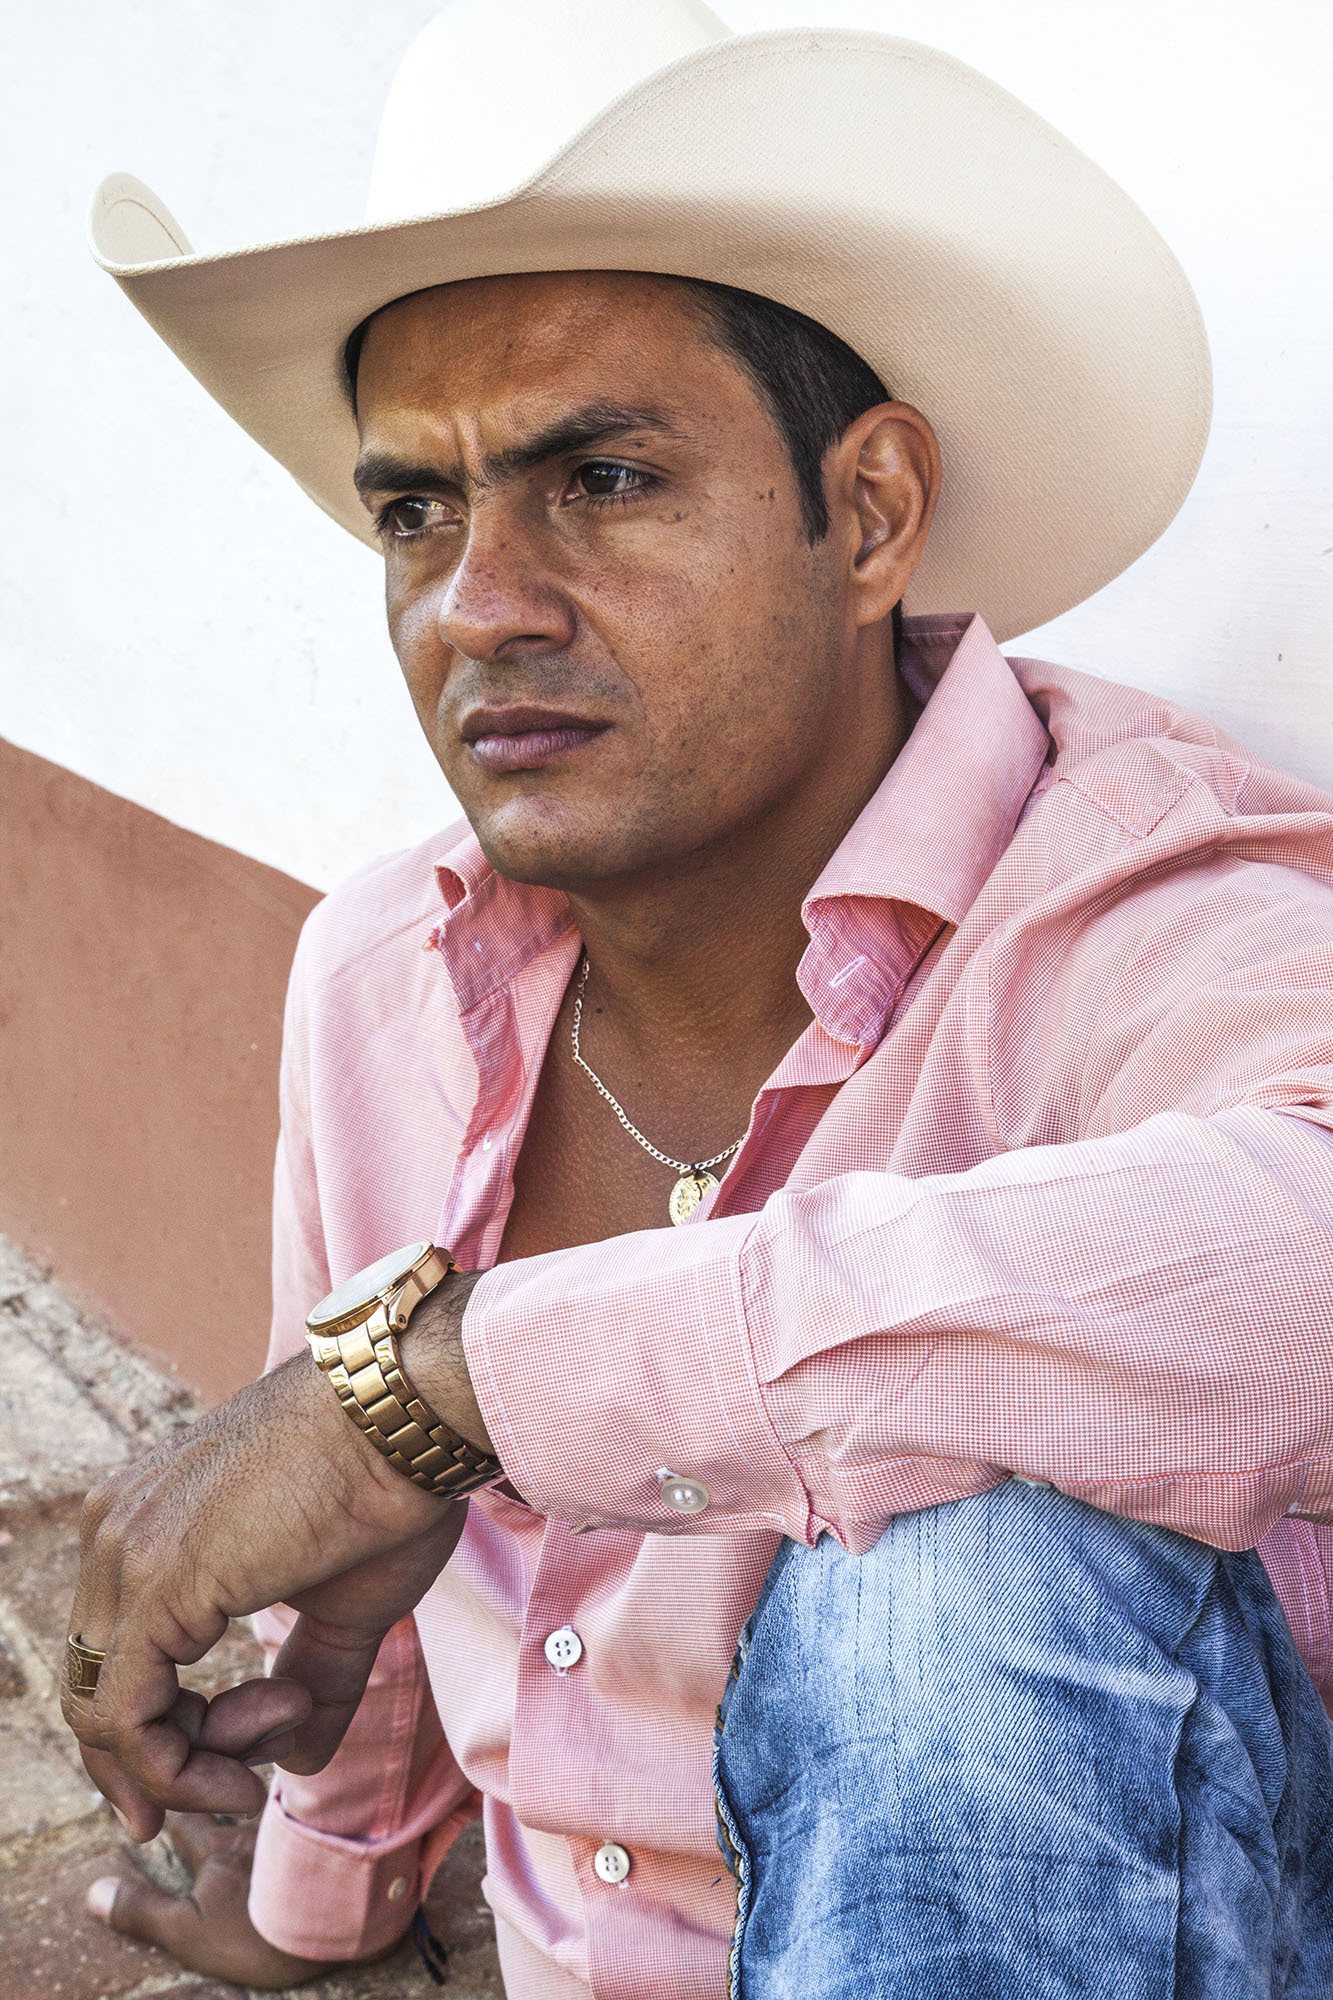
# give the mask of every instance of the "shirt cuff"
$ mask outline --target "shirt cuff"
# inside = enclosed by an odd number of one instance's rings
[[[744,1310],[740,1261],[757,1218],[746,1216],[635,1235],[499,1265],[484,1275],[469,1297],[461,1330],[472,1383],[492,1442],[510,1480],[535,1509],[579,1527],[625,1527],[655,1533],[773,1529],[808,1542],[812,1519],[806,1490],[775,1432],[760,1391]]]
[[[345,1961],[373,1956],[392,1947],[405,1932],[421,1898],[421,1839],[418,1835],[398,1842],[362,1840],[322,1833],[290,1817],[281,1801],[279,1781],[270,1795],[259,1824],[249,1895],[249,1917],[260,1934],[274,1947],[309,1959]]]

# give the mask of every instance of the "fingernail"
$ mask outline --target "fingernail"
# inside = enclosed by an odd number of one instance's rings
[[[118,1889],[118,1883],[115,1877],[103,1877],[95,1880],[89,1887],[86,1897],[86,1905],[90,1913],[104,1923],[109,1924]]]
[[[247,1753],[243,1761],[250,1765],[279,1761],[294,1749],[296,1740],[293,1732],[287,1731],[264,1738]]]
[[[285,1742],[293,1739],[295,1732],[294,1725],[288,1724],[279,1727],[260,1739],[253,1747],[257,1750],[261,1750],[276,1742]]]

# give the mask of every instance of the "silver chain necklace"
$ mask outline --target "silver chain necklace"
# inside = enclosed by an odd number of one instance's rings
[[[589,958],[584,952],[574,1002],[571,1029],[573,1059],[613,1110],[622,1127],[655,1160],[673,1169],[679,1176],[669,1198],[668,1211],[671,1223],[683,1224],[705,1196],[720,1185],[719,1179],[708,1170],[737,1152],[743,1141],[739,1139],[707,1159],[692,1163],[672,1158],[656,1148],[634,1124],[618,1101],[581,1054],[580,1039],[582,1011],[590,969]]]

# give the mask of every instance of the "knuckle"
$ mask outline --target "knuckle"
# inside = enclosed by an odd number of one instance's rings
[[[86,1495],[81,1509],[79,1530],[81,1547],[86,1551],[98,1537],[114,1501],[115,1479],[113,1475],[100,1481]]]
[[[122,1598],[139,1598],[160,1593],[165,1570],[169,1567],[165,1550],[143,1522],[137,1522],[129,1529],[121,1541],[119,1568],[119,1581]]]
[[[158,1569],[145,1539],[137,1538],[125,1545],[120,1564],[119,1578],[122,1594],[128,1596],[138,1595],[149,1583]]]
[[[130,1538],[138,1507],[137,1483],[129,1471],[121,1471],[107,1477],[89,1492],[84,1501],[80,1519],[80,1548],[85,1561],[95,1549],[99,1560],[125,1544]]]

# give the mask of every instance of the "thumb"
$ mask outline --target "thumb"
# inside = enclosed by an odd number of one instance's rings
[[[197,1732],[198,1748],[249,1762],[268,1761],[279,1746],[286,1745],[309,1716],[311,1703],[306,1689],[290,1680],[271,1677],[238,1684],[221,1692],[208,1703]]]
[[[310,1716],[295,1728],[293,1749],[276,1757],[281,1768],[303,1776],[321,1770],[336,1751],[360,1703],[383,1638],[383,1630],[353,1629],[330,1624],[304,1612],[300,1615],[273,1663],[273,1676],[298,1684],[310,1696]]]

